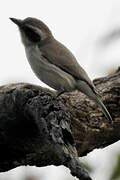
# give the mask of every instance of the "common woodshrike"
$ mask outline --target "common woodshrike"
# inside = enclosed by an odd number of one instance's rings
[[[27,58],[30,64],[32,69],[38,78],[49,86],[58,91],[57,95],[59,95],[65,92],[70,92],[76,90],[80,91],[86,95],[95,102],[96,102],[99,107],[101,107],[101,109],[106,117],[109,121],[110,122],[112,122],[112,119],[108,111],[103,103],[102,103],[93,83],[90,79],[87,74],[84,70],[79,64],[73,54],[62,44],[55,39],[52,34],[49,28],[41,21],[35,18],[30,17],[23,20],[16,19],[14,18],[10,18],[19,28],[23,44],[24,44],[25,49]]]

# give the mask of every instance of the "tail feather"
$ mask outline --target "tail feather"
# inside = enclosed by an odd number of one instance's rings
[[[107,109],[103,103],[99,98],[99,97],[96,96],[96,100],[95,101],[97,104],[101,109],[103,113],[106,117],[111,124],[112,122],[112,118],[110,114]]]
[[[98,105],[101,109],[103,113],[110,123],[112,123],[112,118],[110,114],[107,109],[103,103],[100,99],[95,90],[93,91],[89,85],[85,82],[81,80],[78,80],[77,83],[77,89],[79,90],[86,95]]]

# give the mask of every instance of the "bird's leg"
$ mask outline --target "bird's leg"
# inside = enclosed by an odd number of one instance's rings
[[[58,97],[66,91],[63,89],[59,89],[61,90],[57,91],[56,96],[57,97]]]

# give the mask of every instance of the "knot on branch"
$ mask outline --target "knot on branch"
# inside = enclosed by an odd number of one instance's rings
[[[63,104],[61,99],[55,97],[49,94],[41,93],[41,94],[37,96],[30,99],[29,100],[26,104],[25,109],[25,114],[33,119],[34,119],[35,123],[36,123],[39,130],[40,135],[45,137],[50,140],[52,139],[55,143],[64,143],[73,145],[75,144],[74,141],[70,127],[71,122],[70,121],[70,117],[68,113],[66,113],[64,104]]]

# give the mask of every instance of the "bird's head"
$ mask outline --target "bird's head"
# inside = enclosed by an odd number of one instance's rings
[[[12,18],[10,18],[12,21],[13,22],[18,26],[21,34],[22,40],[23,43],[25,47],[35,44],[48,39],[52,38],[52,34],[48,27],[41,21],[35,18],[27,17],[29,18],[27,18],[23,20]]]

